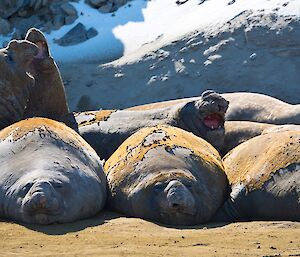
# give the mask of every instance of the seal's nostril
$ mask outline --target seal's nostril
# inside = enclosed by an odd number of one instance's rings
[[[45,196],[43,195],[41,195],[39,199],[40,206],[41,208],[45,208],[47,200]]]
[[[178,203],[174,203],[170,205],[173,206],[171,207],[175,209],[178,208],[180,205]]]

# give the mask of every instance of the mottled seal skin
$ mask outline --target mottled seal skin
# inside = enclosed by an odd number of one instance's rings
[[[246,220],[300,220],[300,204],[299,200],[300,196],[300,131],[292,130],[261,135],[253,138],[241,144],[228,153],[223,160],[225,171],[232,189],[231,197],[224,205],[216,217],[216,219],[235,220],[241,219]]]
[[[29,67],[29,71],[35,79],[35,85],[34,90],[31,91],[29,99],[25,113],[26,117],[44,117],[56,120],[62,121],[69,112],[65,91],[59,70],[53,58],[50,53],[47,41],[45,37],[41,31],[35,28],[31,28],[27,33],[25,39],[32,42],[38,46],[39,50],[38,55],[34,58]]]
[[[0,217],[22,223],[28,223],[45,224],[70,222],[92,216],[100,211],[106,202],[106,179],[100,159],[92,148],[74,131],[62,123],[43,118],[32,118],[21,121],[3,129],[0,133]]]
[[[300,125],[290,124],[283,125],[279,125],[264,123],[255,122],[247,121],[225,121],[225,134],[224,147],[220,152],[222,156],[226,155],[229,151],[238,145],[256,136],[263,134],[280,132],[287,131],[296,130],[300,130]]]
[[[26,40],[11,40],[6,48],[0,49],[0,129],[12,124],[17,121],[21,120],[24,116],[25,109],[29,98],[30,91],[34,85],[34,78],[28,74],[28,68],[31,62],[38,53],[38,46]]]
[[[178,128],[164,125],[155,126],[141,129],[126,140],[105,163],[104,169],[106,173],[109,187],[108,208],[126,215],[143,218],[165,224],[180,225],[199,224],[208,221],[224,201],[227,196],[228,183],[219,154],[208,142],[190,133]]]
[[[266,130],[273,127],[277,127],[277,125],[264,123],[255,122],[247,121],[225,121],[225,133],[224,146],[220,152],[223,157],[226,154],[232,149],[238,145],[256,136],[260,135]]]
[[[226,120],[243,121],[252,121],[256,122],[276,124],[280,125],[285,124],[300,124],[300,105],[294,105],[286,103],[277,99],[273,97],[262,94],[245,92],[238,92],[234,93],[225,93],[220,95],[230,102],[225,118]],[[153,109],[165,107],[184,102],[197,100],[199,97],[194,97],[190,98],[186,98],[168,101],[149,104],[138,106],[132,107],[128,109],[132,110],[140,110]]]
[[[191,132],[200,137],[202,137],[218,149],[223,148],[224,138],[224,116],[228,106],[228,102],[214,91],[203,92],[201,97],[196,101],[192,101],[187,103],[181,103],[168,107],[150,110],[105,110],[93,112],[86,112],[74,115],[77,122],[80,135],[94,148],[101,158],[107,159],[118,147],[126,139],[135,132],[141,128],[164,124],[175,126]]]

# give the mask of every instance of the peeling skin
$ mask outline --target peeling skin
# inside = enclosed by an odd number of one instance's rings
[[[0,87],[0,129],[1,129],[11,124],[24,118],[24,114],[30,93],[35,83],[34,79],[28,72],[29,65],[38,51],[37,45],[25,40],[11,40],[7,48],[0,49],[0,68],[1,72]]]
[[[25,39],[34,43],[38,46],[39,51],[38,52],[30,64],[29,71],[35,79],[35,85],[34,90],[31,91],[29,99],[25,113],[26,117],[33,117],[37,116],[49,118],[62,121],[67,114],[69,113],[64,86],[61,77],[59,70],[49,50],[48,44],[43,34],[39,29],[31,28],[27,33]]]
[[[232,185],[241,183],[245,185],[248,191],[251,191],[259,188],[271,177],[273,173],[282,168],[284,168],[294,163],[299,162],[300,158],[300,131],[287,131],[285,132],[271,133],[255,137],[241,144],[228,153],[223,160],[227,176],[229,181]]]
[[[106,121],[110,117],[112,113],[116,112],[118,110],[102,110],[98,111],[91,111],[76,113],[74,113],[75,118],[77,121],[79,127],[91,125],[95,123],[97,123],[101,121]]]
[[[18,222],[25,223],[45,224],[70,222],[92,216],[99,212],[103,207],[106,201],[106,190],[107,184],[101,161],[94,150],[77,134],[64,124],[44,118],[31,118],[14,124],[0,131],[0,217]]]
[[[30,119],[23,120],[1,130],[0,133],[0,140],[5,140],[10,135],[13,141],[17,141],[25,137],[28,133],[32,133],[37,130],[41,133],[51,133],[51,137],[61,140],[68,144],[70,144],[79,149],[86,148],[93,152],[93,148],[84,140],[73,130],[62,123],[52,120],[45,118],[36,118]]]
[[[227,181],[219,154],[210,144],[193,134],[177,128],[164,125],[154,127],[144,128],[135,133],[124,142],[105,163],[104,169],[107,175],[110,192],[108,203],[109,208],[127,215],[153,220],[167,224],[197,224],[208,221],[222,203],[227,195]],[[179,206],[175,208],[171,208],[168,201],[175,201]],[[178,188],[173,185],[178,184]],[[169,188],[173,192],[168,192]],[[181,208],[181,204],[186,207]]]
[[[235,93],[225,93],[220,95],[230,102],[230,104],[225,116],[226,120],[237,121],[249,121],[266,123],[282,125],[283,124],[300,124],[300,105],[294,105],[286,103],[277,99],[273,97],[261,94],[256,93],[240,92]],[[173,100],[147,104],[128,108],[128,110],[151,110],[174,105],[181,103],[198,100],[200,97],[193,97],[191,98],[186,98]]]
[[[198,100],[186,103],[182,103],[172,106],[159,109],[135,111],[127,110],[106,110],[91,112],[81,113],[75,116],[76,121],[79,126],[79,134],[95,149],[98,154],[102,158],[107,160],[116,149],[131,135],[142,128],[165,124],[174,126],[191,132],[196,135],[205,139],[219,150],[223,146],[224,138],[224,115],[228,106],[228,102],[221,97],[216,92],[211,92]],[[218,118],[207,126],[205,122],[206,117],[212,114]]]

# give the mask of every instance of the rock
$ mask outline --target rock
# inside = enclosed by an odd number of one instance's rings
[[[55,29],[58,29],[64,25],[65,21],[65,19],[63,15],[61,14],[59,15],[54,16],[53,23]]]
[[[108,2],[108,3],[98,8],[99,11],[103,13],[107,13],[111,12],[112,8],[113,8],[113,4],[110,2]]]
[[[94,37],[98,35],[98,31],[94,28],[93,27],[89,29],[86,33],[87,39],[93,38]]]
[[[66,16],[65,19],[65,23],[66,25],[70,25],[70,24],[74,23],[74,21],[78,18],[77,14],[76,16]]]
[[[86,30],[85,26],[81,23],[79,23],[75,26],[62,37],[59,39],[55,40],[56,43],[62,46],[75,45],[83,42],[97,35],[98,33],[96,29],[92,28],[91,28],[88,30]]]
[[[69,16],[77,16],[77,12],[75,8],[69,3],[65,3],[61,5],[61,9]]]
[[[24,36],[29,28],[34,27],[38,27],[42,26],[43,23],[37,15],[33,15],[33,16],[26,18],[15,17],[10,19],[11,25],[17,29],[18,29],[21,34],[21,36]]]
[[[5,19],[8,18],[18,11],[19,9],[23,7],[24,3],[24,0],[1,0],[0,3],[0,17]]]
[[[98,8],[103,5],[106,1],[107,0],[86,0],[87,3],[94,7]]]
[[[9,22],[7,20],[0,18],[0,34],[5,35],[7,35],[11,30],[11,28]]]

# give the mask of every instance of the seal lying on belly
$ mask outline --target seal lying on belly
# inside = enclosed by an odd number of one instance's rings
[[[292,131],[274,132],[255,137],[239,145],[226,155],[223,160],[225,171],[232,189],[231,198],[226,202],[221,210],[217,215],[217,219],[238,220],[236,219],[257,220],[300,220],[300,204],[299,200],[300,196],[300,131]]]
[[[130,216],[138,217],[163,223],[177,225],[199,224],[208,221],[224,201],[227,196],[228,184],[219,153],[211,145],[204,140],[190,133],[178,128],[162,125],[154,127],[143,128],[127,139],[106,162],[104,167],[107,177],[109,188],[108,207],[114,210]]]
[[[232,149],[238,145],[256,136],[263,134],[278,132],[285,131],[296,130],[300,130],[300,125],[289,124],[283,125],[278,125],[263,123],[247,121],[225,121],[225,135],[224,146],[220,152],[223,157],[226,154]]]
[[[55,62],[50,53],[46,38],[40,30],[33,28],[27,31],[25,39],[37,45],[39,50],[37,55],[30,64],[29,71],[35,79],[35,85],[34,90],[31,91],[29,99],[25,113],[26,117],[32,117],[37,116],[49,118],[61,121],[69,112],[64,87],[59,70]]]
[[[290,124],[300,124],[300,105],[294,105],[286,103],[277,99],[273,97],[262,94],[255,93],[241,92],[235,93],[225,93],[220,95],[230,102],[228,109],[226,113],[226,120],[243,121],[250,121],[276,124],[280,125],[289,123]],[[174,105],[180,103],[197,100],[199,97],[193,97],[191,98],[187,98],[167,101],[155,103],[132,107],[127,110],[147,110],[160,108]]]
[[[32,118],[21,121],[3,129],[0,133],[0,217],[18,222],[43,224],[68,222],[92,216],[100,211],[106,202],[106,179],[100,159],[92,148],[75,132],[63,124],[55,121],[43,118]]]
[[[151,110],[132,111],[128,110],[106,110],[91,112],[86,112],[75,114],[75,118],[78,125],[80,135],[94,148],[101,158],[107,159],[119,146],[127,138],[141,128],[164,124],[171,125],[189,131],[198,136],[206,140],[218,149],[223,148],[224,138],[224,116],[228,106],[228,102],[215,92],[211,91],[209,92],[204,92],[200,98],[196,101],[192,101],[187,103],[180,103],[173,106]]]
[[[25,40],[12,40],[5,49],[0,49],[0,129],[10,125],[17,121],[23,119],[25,110],[29,97],[30,92],[34,85],[34,78],[27,73],[29,65],[38,53],[38,47],[34,44]]]

